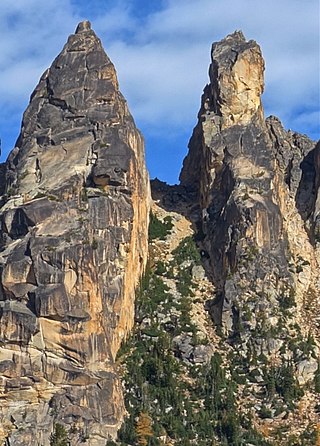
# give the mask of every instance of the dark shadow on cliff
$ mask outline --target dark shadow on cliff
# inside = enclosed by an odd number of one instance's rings
[[[315,158],[316,148],[308,153],[301,162],[300,166],[302,173],[301,179],[297,191],[295,199],[297,209],[299,213],[304,221],[308,220],[311,216],[314,210],[315,201],[316,197],[316,177]]]

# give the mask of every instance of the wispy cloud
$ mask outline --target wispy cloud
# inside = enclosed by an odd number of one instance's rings
[[[67,36],[73,29],[78,18],[72,10],[68,0],[63,2],[63,8],[57,8],[57,0],[48,0],[44,2],[37,0],[28,0],[27,7],[25,1],[21,0],[1,0],[0,11],[0,28],[2,36],[0,43],[0,66],[1,70],[0,81],[0,92],[2,100],[9,100],[30,94],[43,69],[48,66],[58,48],[62,46]]]
[[[172,181],[177,177],[183,155],[196,118],[202,90],[206,82],[211,43],[218,40],[236,29],[242,29],[247,38],[256,40],[261,45],[266,62],[266,91],[264,98],[266,112],[278,115],[288,127],[310,134],[314,138],[319,136],[319,0],[272,0],[261,2],[250,0],[167,0],[147,3],[141,0],[112,0],[86,2],[82,0],[27,0],[1,0],[0,9],[0,93],[3,106],[0,115],[1,132],[10,146],[18,132],[17,112],[21,113],[40,75],[58,53],[80,19],[87,18],[91,20],[97,33],[102,39],[107,52],[116,65],[122,91],[128,100],[131,111],[146,136],[150,171],[152,176],[157,175]],[[173,151],[181,156],[176,161],[176,174],[167,175],[159,160]]]

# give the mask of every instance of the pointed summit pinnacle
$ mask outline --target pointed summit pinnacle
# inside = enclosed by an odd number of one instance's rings
[[[241,42],[246,42],[246,39],[242,31],[241,30],[237,30],[232,33],[226,36],[225,40],[233,40]]]
[[[211,106],[210,110],[215,112],[217,116],[221,116],[221,129],[235,125],[246,125],[254,118],[263,121],[263,109],[261,101],[261,95],[264,89],[264,62],[260,48],[256,42],[252,40],[247,41],[242,31],[236,31],[219,42],[213,43],[211,53],[212,62],[209,71],[210,81],[211,81],[209,97],[204,100]]]
[[[33,392],[12,412],[10,404],[1,400],[0,417],[0,445],[4,434],[11,444],[50,444],[50,431],[54,421],[50,412],[46,409],[43,423],[36,423],[44,407],[68,407],[61,417],[66,424],[75,417],[77,425],[68,435],[72,444],[79,444],[83,429],[93,446],[104,446],[110,436],[114,437],[124,418],[125,410],[121,384],[113,360],[121,343],[133,326],[135,290],[146,264],[148,247],[149,179],[144,160],[144,143],[119,88],[115,69],[89,22],[84,20],[69,37],[61,52],[42,76],[25,111],[20,136],[6,163],[0,165],[0,394],[4,392],[4,359],[8,349],[10,359],[18,349],[17,367],[12,376],[19,376],[18,388],[25,388],[24,382],[39,381],[39,401],[29,410],[28,399],[34,400]],[[28,411],[26,434],[20,435],[20,423],[16,429],[19,440],[1,426],[11,426],[10,419],[18,419],[20,411]],[[39,348],[41,358],[28,356],[29,349]],[[4,261],[2,254],[9,246],[10,253]],[[58,359],[47,358],[47,351],[53,352]]]
[[[91,29],[91,25],[90,21],[86,20],[79,23],[76,29],[75,34],[78,34],[86,31],[90,31]]]

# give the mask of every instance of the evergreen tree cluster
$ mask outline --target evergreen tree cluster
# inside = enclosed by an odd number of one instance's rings
[[[175,348],[174,339],[177,335],[191,336],[195,346],[199,342],[206,344],[204,340],[199,341],[196,328],[191,318],[192,299],[194,298],[194,286],[192,272],[193,266],[201,264],[201,258],[193,237],[186,237],[173,252],[173,260],[149,262],[137,293],[135,327],[131,337],[121,348],[118,355],[118,360],[124,370],[125,398],[128,415],[118,434],[117,445],[161,446],[167,444],[181,446],[221,446],[245,446],[249,444],[259,446],[310,446],[314,444],[317,433],[313,425],[298,438],[289,436],[285,439],[282,434],[275,443],[256,430],[250,412],[242,409],[239,397],[245,388],[250,388],[250,383],[257,383],[256,376],[262,377],[259,382],[260,392],[256,396],[261,402],[256,414],[262,420],[272,417],[275,410],[288,412],[296,408],[296,402],[304,394],[295,377],[293,362],[287,360],[276,366],[272,366],[262,354],[260,358],[249,348],[247,357],[243,357],[232,347],[226,358],[216,351],[208,364],[200,365],[181,359]],[[166,283],[165,278],[174,279],[180,298],[174,297]],[[311,339],[305,346],[301,344],[301,349],[307,356],[310,352]],[[167,323],[160,323],[159,314],[166,316]],[[316,390],[319,386],[319,371],[315,380]],[[174,322],[172,318],[173,312],[176,316]],[[255,362],[256,368],[251,368]],[[258,371],[259,366],[263,372]]]
[[[190,318],[192,291],[192,267],[200,263],[200,256],[193,238],[187,236],[173,252],[174,258],[169,264],[157,263],[147,268],[138,290],[136,304],[136,325],[131,337],[119,352],[118,361],[127,369],[124,377],[126,406],[129,414],[119,433],[118,442],[123,445],[159,446],[173,440],[175,445],[186,446],[194,444],[201,446],[217,444],[234,446],[250,444],[263,446],[269,444],[253,429],[250,419],[239,416],[236,400],[237,385],[225,368],[219,352],[214,354],[209,364],[195,365],[177,358],[172,339],[179,334],[194,335],[194,342],[197,343],[196,329]],[[175,324],[160,325],[158,319],[158,313],[168,312],[173,307],[177,308],[179,314]],[[163,279],[171,274],[173,269],[178,291],[181,295],[180,301],[175,301]],[[146,317],[151,322],[146,328],[143,323]]]
[[[151,212],[150,214],[150,218],[148,234],[150,242],[151,241],[157,239],[165,239],[165,238],[171,230],[173,226],[172,219],[169,217],[164,217],[166,218],[162,221],[154,214]]]

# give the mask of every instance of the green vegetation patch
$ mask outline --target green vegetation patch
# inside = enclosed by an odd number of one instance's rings
[[[159,219],[156,215],[151,212],[150,214],[149,231],[148,230],[149,241],[156,240],[154,239],[159,239],[164,240],[171,230],[173,226],[172,219],[170,216],[165,217],[163,221]]]
[[[187,360],[183,360],[180,351],[177,347],[177,339],[189,339],[191,348],[207,344],[198,335],[198,329],[191,320],[192,298],[192,267],[200,262],[200,254],[192,237],[186,237],[173,252],[174,259],[166,263],[162,261],[147,266],[145,273],[141,280],[136,299],[136,324],[131,336],[118,352],[117,361],[124,371],[125,399],[128,415],[118,434],[117,444],[122,446],[129,445],[160,446],[172,442],[178,446],[187,446],[195,444],[200,446],[225,445],[235,446],[249,444],[265,446],[269,444],[252,426],[251,420],[239,414],[236,403],[237,385],[232,375],[224,365],[221,355],[216,352],[206,364],[195,364]],[[169,277],[174,280],[178,294],[174,296],[166,282]]]
[[[194,239],[191,235],[182,240],[176,249],[172,251],[176,264],[180,265],[184,262],[188,261],[192,262],[197,265],[201,265],[201,257],[198,249]]]

